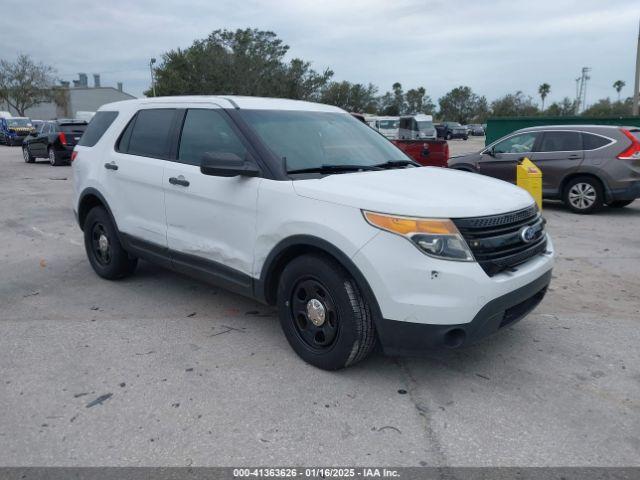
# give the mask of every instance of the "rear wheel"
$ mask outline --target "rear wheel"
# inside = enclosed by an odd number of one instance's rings
[[[22,148],[23,154],[23,156],[25,163],[34,163],[35,159],[36,158],[31,155],[28,145],[24,145]]]
[[[614,208],[623,208],[629,205],[635,201],[635,199],[633,200],[625,200],[613,201],[608,203],[607,206]]]
[[[87,215],[83,228],[85,248],[88,258],[95,272],[101,277],[112,280],[122,278],[132,274],[137,265],[137,258],[131,258],[121,245],[115,227],[104,207],[94,207]]]
[[[55,150],[53,147],[49,147],[48,150],[48,155],[49,161],[52,166],[59,166],[63,164],[63,162],[59,155]]]
[[[602,207],[603,203],[603,188],[599,181],[592,177],[576,177],[568,182],[564,189],[563,196],[563,200],[569,209],[575,213],[586,214],[592,213]]]
[[[312,254],[299,257],[291,261],[285,268],[279,280],[277,300],[281,325],[287,339],[294,351],[305,361],[319,368],[327,370],[337,370],[358,362],[367,356],[374,346],[376,337],[371,311],[354,280],[336,261],[326,255]]]

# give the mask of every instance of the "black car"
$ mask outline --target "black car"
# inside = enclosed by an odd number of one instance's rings
[[[468,139],[468,131],[466,127],[457,122],[445,122],[436,125],[437,136],[444,139],[448,140],[456,138]]]
[[[32,163],[38,158],[48,158],[51,165],[58,166],[69,162],[74,147],[79,141],[87,126],[87,122],[76,120],[56,120],[44,122],[36,132],[26,137],[23,142],[23,155],[25,162]]]

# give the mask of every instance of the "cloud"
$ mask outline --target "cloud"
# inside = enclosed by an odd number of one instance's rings
[[[552,92],[547,102],[575,95],[575,80],[583,66],[593,67],[588,93],[588,100],[614,95],[612,82],[622,78],[628,85],[623,94],[631,95],[640,4],[635,0],[619,0],[614,4],[593,0],[556,0],[520,1],[492,0],[470,3],[466,2],[401,0],[333,0],[229,1],[189,0],[92,2],[73,0],[58,0],[35,29],[25,29],[24,23],[7,18],[0,19],[0,33],[4,58],[21,52],[54,66],[62,79],[73,80],[78,72],[101,73],[103,85],[123,81],[127,90],[138,96],[149,86],[148,60],[174,48],[188,46],[196,39],[205,37],[214,29],[251,27],[273,30],[291,47],[290,55],[312,61],[316,69],[332,68],[336,79],[375,83],[384,92],[397,80],[407,88],[423,85],[434,100],[457,85],[467,85],[490,99],[519,89],[535,97],[539,83],[551,83]]]

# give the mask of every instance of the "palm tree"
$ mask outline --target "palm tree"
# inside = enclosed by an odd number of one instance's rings
[[[616,91],[618,96],[618,102],[620,102],[620,94],[621,90],[625,87],[626,83],[625,82],[621,80],[618,80],[613,83],[613,87]]]
[[[541,110],[544,111],[544,105],[545,99],[550,92],[550,86],[548,83],[544,83],[539,86],[539,90],[538,91],[542,101],[542,106]]]

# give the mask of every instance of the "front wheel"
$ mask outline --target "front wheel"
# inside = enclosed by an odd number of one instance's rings
[[[450,140],[452,139],[452,135],[449,133],[447,133],[446,136],[446,140]]]
[[[578,177],[569,181],[564,189],[563,196],[563,200],[569,209],[575,213],[584,214],[590,214],[601,208],[603,204],[603,188],[599,181],[592,177]]]
[[[122,278],[132,274],[137,265],[137,258],[131,258],[122,246],[119,240],[116,229],[107,211],[102,207],[94,207],[87,215],[83,228],[85,248],[90,263],[96,273],[103,278],[111,280]]]
[[[28,145],[24,145],[22,148],[23,154],[23,156],[25,163],[34,163],[35,159],[36,158],[31,155]]]
[[[371,310],[352,277],[332,258],[319,254],[302,255],[291,261],[285,268],[279,280],[277,300],[281,325],[288,342],[297,354],[305,361],[319,368],[327,370],[337,370],[353,364],[365,358],[374,347],[376,338]]]
[[[633,200],[623,200],[613,201],[608,203],[607,206],[613,208],[623,208],[629,205],[635,201],[635,199],[631,199]]]

